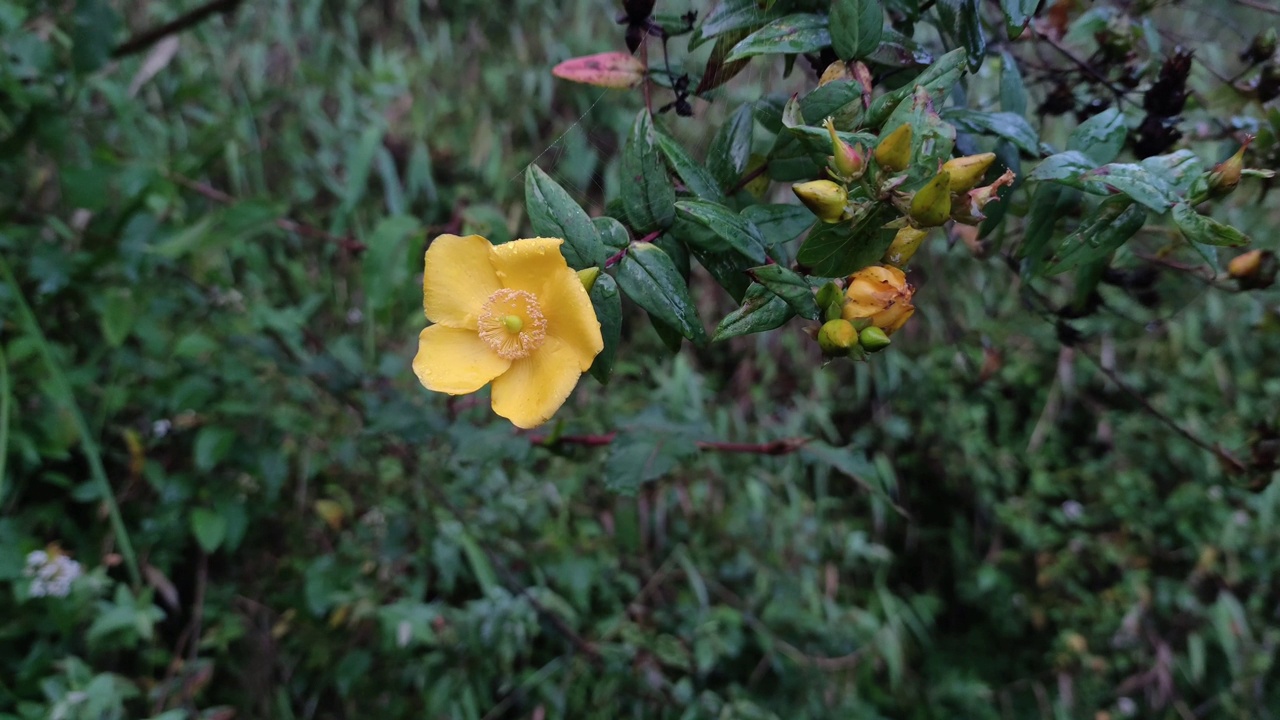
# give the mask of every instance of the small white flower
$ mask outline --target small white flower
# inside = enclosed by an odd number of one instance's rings
[[[1082,504],[1074,500],[1067,500],[1060,505],[1062,511],[1068,520],[1074,521],[1078,520],[1083,516],[1084,508]]]
[[[1135,701],[1128,697],[1119,697],[1116,704],[1117,711],[1124,716],[1131,717],[1137,713],[1137,705]]]
[[[359,324],[363,318],[363,314],[361,308],[351,308],[346,315],[347,322],[352,325]]]
[[[77,562],[64,555],[58,554],[51,558],[45,550],[36,550],[28,554],[24,571],[25,576],[32,578],[29,593],[31,597],[64,597],[69,594],[72,583],[83,574],[82,566]]]
[[[172,422],[168,419],[161,419],[153,422],[152,427],[152,435],[157,438],[162,438],[166,436],[172,428]]]

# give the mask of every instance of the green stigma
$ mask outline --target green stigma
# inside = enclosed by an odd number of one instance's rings
[[[523,328],[523,319],[516,315],[507,315],[502,318],[501,322],[508,331],[512,333],[519,333]]]

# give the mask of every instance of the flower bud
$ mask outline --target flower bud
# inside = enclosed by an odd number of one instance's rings
[[[910,163],[912,138],[912,130],[910,125],[903,124],[880,140],[874,151],[874,156],[880,168],[893,172],[900,172],[906,169]]]
[[[841,179],[852,181],[861,178],[865,171],[866,160],[865,153],[860,147],[856,148],[839,138],[832,117],[827,117],[824,124],[831,137],[833,155],[829,159],[829,165],[834,174]]]
[[[886,332],[882,329],[873,325],[863,329],[859,334],[859,340],[861,345],[869,352],[877,352],[886,348],[892,343]]]
[[[981,224],[985,219],[984,208],[991,202],[999,199],[998,192],[999,188],[1011,185],[1016,176],[1011,170],[1007,170],[990,185],[974,189],[966,193],[954,195],[951,215],[952,219],[961,224],[975,226]]]
[[[1216,165],[1208,175],[1208,184],[1210,195],[1217,197],[1223,196],[1232,192],[1239,183],[1243,169],[1243,154],[1253,140],[1253,136],[1247,136],[1244,142],[1234,155]]]
[[[900,268],[905,267],[921,245],[928,234],[928,230],[908,226],[899,229],[890,246],[882,258],[882,262]]]
[[[858,345],[859,333],[848,320],[840,319],[834,319],[825,323],[820,329],[817,337],[820,347],[825,355],[832,357],[838,357],[847,356],[853,348]]]
[[[951,209],[950,173],[943,170],[916,192],[911,201],[908,213],[909,218],[915,226],[927,228],[942,225],[950,217]]]
[[[847,193],[844,187],[834,182],[827,180],[817,180],[804,183],[794,184],[792,188],[796,196],[816,215],[824,222],[831,223],[839,221],[845,212],[847,200]]]
[[[1228,274],[1237,281],[1241,289],[1249,290],[1270,287],[1275,281],[1279,264],[1275,254],[1268,250],[1255,249],[1244,253],[1232,259],[1228,264]]]
[[[589,293],[592,289],[597,278],[598,278],[600,271],[598,267],[592,267],[577,271],[578,276],[585,290]]]
[[[887,334],[891,334],[901,328],[915,311],[911,301],[914,289],[906,280],[904,273],[896,268],[876,265],[862,269],[850,276],[843,311],[843,319],[851,321],[866,320],[873,326],[881,329]]]
[[[843,290],[834,282],[828,282],[820,288],[816,295],[815,301],[826,320],[841,318],[844,299]]]
[[[950,173],[950,188],[953,193],[965,192],[973,188],[981,180],[996,158],[995,154],[991,152],[951,159],[944,163],[941,169]]]

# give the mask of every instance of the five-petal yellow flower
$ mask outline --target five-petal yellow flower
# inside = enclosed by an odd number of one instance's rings
[[[600,325],[588,296],[576,272],[569,268],[561,252],[559,238],[522,239],[495,246],[481,236],[440,235],[426,250],[423,286],[425,314],[434,324],[422,330],[413,368],[422,385],[431,390],[455,395],[475,392],[492,381],[492,406],[495,412],[523,429],[544,423],[561,407],[603,346]]]

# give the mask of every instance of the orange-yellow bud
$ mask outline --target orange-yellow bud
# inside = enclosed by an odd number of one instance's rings
[[[1244,153],[1253,140],[1253,136],[1247,136],[1244,142],[1235,154],[1215,166],[1208,175],[1208,183],[1210,194],[1214,196],[1223,196],[1233,191],[1240,181],[1244,166],[1243,161]]]
[[[908,226],[899,229],[890,246],[882,258],[882,262],[902,269],[909,262],[928,235],[928,230]]]
[[[872,325],[881,329],[887,334],[892,334],[902,327],[915,311],[911,301],[914,289],[906,280],[905,274],[897,268],[876,265],[862,269],[850,276],[843,313],[844,320],[867,320]]]
[[[957,222],[962,224],[976,226],[985,220],[984,208],[993,201],[999,199],[998,192],[999,188],[1011,185],[1016,177],[1011,170],[1007,170],[990,185],[974,189],[966,193],[956,195],[953,199],[951,217]]]
[[[911,201],[908,214],[913,225],[926,228],[942,225],[951,215],[950,173],[943,170],[916,192]]]
[[[906,169],[910,163],[912,139],[913,132],[911,126],[903,124],[880,140],[874,152],[874,156],[879,166],[884,169],[893,172],[900,172]]]
[[[823,124],[830,133],[833,154],[829,159],[830,168],[839,179],[851,181],[861,178],[865,171],[866,160],[865,153],[860,146],[856,148],[839,138],[832,118],[828,117]]]
[[[1236,280],[1242,289],[1259,289],[1271,286],[1275,281],[1279,264],[1276,256],[1272,251],[1255,249],[1244,253],[1232,259],[1228,264],[1227,270],[1229,275]]]
[[[950,186],[953,193],[963,192],[972,189],[981,180],[996,158],[995,154],[991,152],[951,159],[944,163],[941,169],[950,173]]]
[[[845,213],[847,198],[847,193],[844,187],[834,182],[827,180],[817,180],[804,183],[799,183],[792,186],[793,192],[812,212],[825,222],[832,223],[839,221]]]

